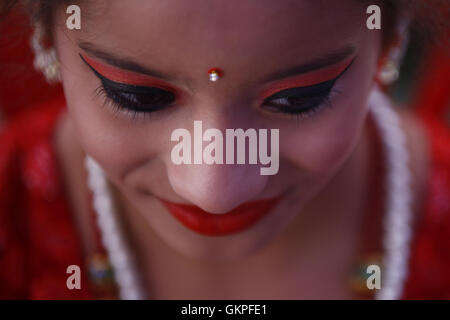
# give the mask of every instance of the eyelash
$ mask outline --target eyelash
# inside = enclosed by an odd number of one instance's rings
[[[327,95],[323,97],[323,101],[315,107],[300,113],[288,113],[288,115],[292,118],[296,120],[311,118],[312,118],[318,115],[327,108],[330,109],[333,107],[332,100],[334,100],[330,97],[336,94],[341,94],[342,92],[336,89],[332,88]]]
[[[117,114],[123,114],[133,120],[145,119],[153,113],[157,111],[161,111],[173,105],[173,102],[157,106],[153,105],[152,110],[148,109],[144,111],[137,110],[140,108],[145,108],[147,105],[138,105],[137,98],[136,99],[138,93],[142,93],[147,94],[147,98],[155,98],[160,100],[162,95],[158,97],[156,94],[148,94],[152,91],[162,93],[167,97],[172,98],[174,102],[176,97],[173,93],[166,90],[155,87],[150,87],[132,86],[113,82],[105,78],[99,77],[101,81],[101,85],[95,89],[95,96],[104,98],[103,105],[105,107],[110,107],[113,112]],[[132,99],[125,98],[121,95],[126,95]],[[107,85],[109,81],[113,85]],[[135,100],[134,105],[131,100]]]
[[[304,101],[297,105],[282,106],[274,108],[265,106],[267,107],[264,109],[268,109],[275,113],[282,113],[298,120],[312,117],[319,114],[323,109],[332,107],[332,96],[342,93],[334,87],[339,76],[337,78],[315,85],[307,87],[299,87],[291,88],[280,91],[265,99],[263,104],[273,101],[282,100],[288,101],[296,98]],[[288,94],[288,92],[295,92],[295,91],[303,93],[297,96]],[[294,108],[300,106],[300,110]]]
[[[96,97],[103,98],[103,106],[108,107],[112,110],[114,114],[122,114],[134,121],[140,118],[146,118],[151,113],[145,112],[139,112],[135,110],[129,109],[125,107],[115,100],[109,97],[107,93],[103,84],[95,89],[95,93]]]
[[[281,113],[289,116],[297,120],[308,118],[318,115],[323,109],[332,107],[332,95],[342,93],[335,88],[335,83],[340,76],[336,78],[310,87],[301,87],[286,89],[272,95],[264,100],[263,104],[272,101],[276,96],[279,101],[283,99],[288,100],[294,98],[307,100],[301,106],[301,110],[294,110],[295,106],[287,106],[274,108],[272,107],[261,107],[267,109],[274,113]],[[124,115],[132,120],[146,119],[155,112],[163,110],[171,106],[176,102],[157,107],[152,110],[141,111],[137,109],[143,106],[133,106],[133,102],[121,96],[125,94],[132,97],[130,98],[136,101],[137,93],[143,93],[148,95],[149,91],[153,90],[160,93],[164,92],[167,96],[172,94],[176,98],[174,94],[169,91],[153,87],[145,87],[131,86],[113,82],[97,74],[101,81],[101,85],[95,90],[96,96],[102,96],[104,99],[103,105],[108,107],[115,113]],[[282,95],[293,91],[299,91],[304,93],[296,97]],[[305,107],[309,102],[310,106]],[[155,94],[150,97],[154,98]],[[111,88],[114,86],[119,88]]]

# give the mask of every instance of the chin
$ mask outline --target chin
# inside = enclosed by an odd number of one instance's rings
[[[176,237],[167,237],[163,240],[175,251],[184,256],[192,259],[210,262],[226,262],[241,261],[256,255],[268,245],[273,238],[266,234],[265,233],[264,238],[250,235],[246,236],[226,236],[221,239],[209,239],[205,237],[202,239],[193,239],[181,240]]]
[[[159,201],[155,201],[160,210],[158,210],[154,207],[150,210],[142,210],[141,214],[145,215],[150,227],[161,241],[169,248],[175,252],[189,258],[212,262],[222,262],[240,260],[254,256],[271,246],[276,240],[289,226],[300,211],[298,208],[298,202],[291,195],[283,201],[271,212],[249,228],[235,233],[218,236],[211,236],[197,233],[189,229],[183,225],[165,210]],[[152,212],[152,215],[146,215],[145,212]],[[291,208],[295,200],[296,207]]]

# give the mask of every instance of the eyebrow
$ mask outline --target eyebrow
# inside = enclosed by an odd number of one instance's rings
[[[166,73],[143,66],[135,62],[130,59],[123,57],[119,57],[98,48],[92,43],[83,41],[77,44],[84,51],[90,55],[99,59],[113,66],[115,66],[121,69],[163,79],[170,81],[175,79],[177,77],[175,75]]]
[[[278,71],[270,75],[264,79],[264,82],[269,82],[289,77],[291,76],[314,71],[319,70],[325,67],[330,66],[343,61],[354,55],[357,49],[356,46],[349,45],[324,56],[307,63],[288,68],[284,70]]]
[[[141,65],[125,57],[118,57],[99,48],[89,42],[83,41],[77,44],[83,50],[89,54],[109,64],[125,70],[171,81],[177,78],[175,74],[170,74],[149,68]],[[264,79],[263,83],[277,80],[300,74],[318,70],[345,60],[356,53],[356,46],[349,45],[308,63],[288,68],[284,70],[278,71],[270,75]]]

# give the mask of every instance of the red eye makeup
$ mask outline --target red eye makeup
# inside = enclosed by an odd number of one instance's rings
[[[318,70],[295,76],[290,77],[282,80],[276,81],[266,86],[260,92],[258,96],[260,103],[269,97],[278,92],[289,89],[293,88],[302,87],[309,87],[332,80],[336,80],[338,78],[347,70],[354,60],[354,58],[352,57],[346,59],[343,61],[329,67],[323,68]]]
[[[174,93],[178,96],[181,96],[181,91],[175,87],[164,81],[151,76],[135,73],[130,71],[126,71],[110,65],[104,64],[84,54],[80,54],[80,56],[85,63],[94,71],[103,77],[111,81],[119,83],[126,85],[148,87],[154,87],[170,91]]]
[[[163,110],[180,103],[182,98],[181,91],[166,82],[150,76],[127,71],[108,65],[102,63],[85,55],[79,54],[82,61],[93,71],[95,75],[101,82],[101,86],[95,90],[96,94],[104,98],[104,105],[112,107],[112,111],[120,113],[129,116],[134,120],[143,116],[145,117],[154,112]]]
[[[81,58],[101,81],[103,85],[98,92],[106,94],[107,101],[112,102],[115,109],[130,112],[134,115],[152,113],[180,103],[185,99],[182,91],[165,81],[155,76],[129,71],[107,64],[103,63],[84,54],[80,54]],[[270,83],[262,89],[257,97],[259,105],[264,109],[273,112],[305,117],[308,115],[317,113],[322,105],[331,105],[329,97],[331,92],[339,92],[332,89],[336,80],[342,76],[352,63],[355,58],[348,58],[342,61],[321,69],[289,77]]]

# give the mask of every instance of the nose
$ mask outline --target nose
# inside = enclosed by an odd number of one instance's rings
[[[258,195],[265,189],[268,178],[268,176],[260,175],[260,170],[258,165],[244,164],[185,164],[180,165],[170,164],[168,167],[168,178],[173,189],[179,196],[193,204],[210,213],[221,214],[227,213],[242,204],[246,202],[258,199]]]

